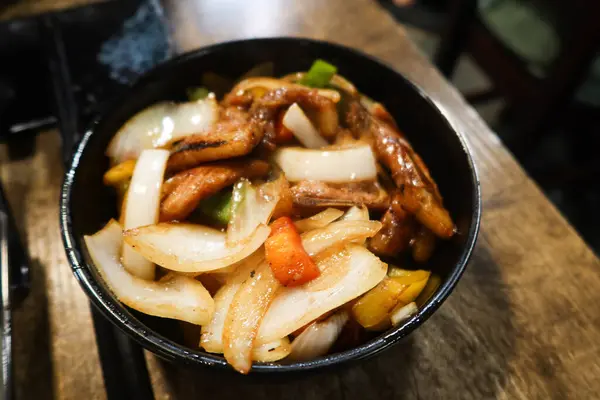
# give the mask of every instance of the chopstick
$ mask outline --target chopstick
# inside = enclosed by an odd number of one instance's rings
[[[12,399],[13,394],[12,369],[12,310],[25,296],[29,287],[29,266],[27,252],[22,244],[1,182],[0,183],[0,273],[2,304],[1,340],[2,362],[2,394],[4,399]]]

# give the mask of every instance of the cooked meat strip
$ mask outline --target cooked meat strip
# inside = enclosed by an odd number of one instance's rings
[[[224,98],[221,105],[228,106],[233,106],[244,109],[249,109],[252,104],[254,100],[253,94],[248,92],[241,93],[237,93],[229,92]]]
[[[160,207],[160,221],[182,220],[192,213],[202,199],[206,198],[235,183],[241,177],[254,178],[263,176],[269,172],[269,163],[259,160],[238,160],[208,164],[185,171],[171,178],[180,183],[165,197]],[[175,177],[179,175],[184,177],[180,179]]]
[[[347,117],[347,122],[351,130],[363,140],[370,142],[377,157],[390,171],[393,179],[400,191],[397,202],[405,210],[414,214],[420,222],[439,236],[443,238],[449,238],[454,234],[455,226],[443,204],[437,185],[420,157],[400,132],[390,125],[374,117],[358,103],[354,102],[350,107]]]
[[[388,194],[381,186],[378,182],[358,182],[339,184],[335,184],[318,181],[307,181],[299,182],[291,188],[294,204],[305,207],[322,207],[326,206],[339,207],[345,207],[355,205],[366,205],[369,209],[382,210],[387,209],[390,203]]]
[[[281,88],[269,91],[261,97],[256,99],[250,110],[254,118],[257,118],[264,121],[271,121],[275,119],[281,108],[297,103],[311,116],[320,132],[327,138],[333,138],[337,132],[338,126],[338,117],[336,105],[332,100],[319,94],[318,90],[306,88]]]
[[[174,145],[167,167],[170,172],[175,172],[194,167],[202,163],[242,156],[250,153],[263,137],[263,130],[249,118],[248,114],[242,110],[235,107],[228,107],[221,110],[219,120],[212,131],[186,137]]]
[[[221,110],[220,117],[212,131],[190,136],[175,144],[168,163],[168,171],[175,172],[194,167],[204,162],[212,161],[242,156],[248,154],[262,141],[262,150],[271,151],[275,148],[275,121],[281,108],[296,103],[308,110],[315,111],[314,117],[321,132],[326,136],[330,137],[336,133],[338,125],[338,119],[337,110],[334,102],[328,98],[318,94],[317,90],[305,88],[292,88],[275,89],[264,93],[256,94],[257,90],[253,91],[254,95],[250,98],[247,94],[229,93],[224,103],[228,105]],[[249,106],[251,99],[253,101],[249,111],[244,110]]]
[[[424,226],[421,225],[412,241],[412,255],[414,260],[418,262],[423,263],[429,260],[433,253],[435,249],[436,241],[436,237],[433,232]]]
[[[163,200],[179,186],[190,174],[191,170],[187,170],[176,174],[164,181],[161,188],[161,200]]]
[[[394,196],[392,203],[392,207],[396,210],[402,209],[414,214],[418,221],[438,236],[446,239],[452,237],[455,232],[455,227],[448,212],[435,198],[427,189],[407,185],[403,185]]]
[[[384,214],[381,219],[382,227],[374,237],[370,239],[369,247],[372,252],[379,256],[394,257],[408,248],[415,233],[415,221],[414,216],[401,209],[398,212],[390,207]]]

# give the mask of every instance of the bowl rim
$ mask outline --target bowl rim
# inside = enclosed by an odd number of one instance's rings
[[[392,72],[434,108],[458,139],[468,163],[471,174],[470,179],[473,187],[472,200],[474,205],[471,215],[471,225],[466,238],[466,243],[457,262],[446,280],[413,317],[379,336],[355,348],[307,361],[287,364],[269,363],[253,363],[252,373],[294,372],[312,370],[360,360],[376,355],[389,348],[411,333],[431,316],[452,292],[465,269],[477,241],[482,210],[480,180],[469,146],[463,134],[455,127],[447,110],[439,105],[421,88],[390,66],[359,50],[338,44],[315,39],[288,37],[270,37],[227,41],[214,44],[184,53],[159,64],[142,75],[127,87],[127,91],[133,90],[164,70],[175,64],[185,63],[189,60],[205,56],[228,46],[242,46],[257,42],[288,42],[294,45],[306,45],[333,48],[352,57],[364,58],[373,63]],[[120,101],[112,101],[108,109],[100,113],[89,126],[73,154],[68,164],[61,190],[60,205],[60,226],[63,243],[72,272],[94,306],[109,320],[137,342],[162,358],[172,362],[181,362],[186,364],[212,366],[232,370],[222,356],[188,348],[178,344],[150,329],[129,312],[91,273],[93,266],[87,264],[77,244],[77,239],[71,223],[71,196],[76,174],[81,158],[98,123],[116,110],[122,105]]]

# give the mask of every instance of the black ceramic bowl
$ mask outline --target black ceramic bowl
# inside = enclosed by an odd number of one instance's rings
[[[375,355],[396,343],[428,319],[452,291],[466,266],[477,237],[481,211],[479,183],[475,168],[464,139],[450,124],[442,111],[418,88],[393,70],[370,57],[351,49],[328,43],[303,39],[275,38],[238,41],[213,45],[171,60],[157,67],[139,79],[123,97],[86,132],[71,161],[62,190],[60,213],[62,234],[66,251],[74,274],[93,303],[112,322],[142,345],[166,360],[222,368],[228,367],[224,358],[180,345],[177,322],[143,315],[125,307],[113,296],[97,273],[86,249],[83,236],[97,231],[111,218],[116,216],[115,200],[110,190],[103,186],[101,177],[109,164],[104,152],[110,140],[121,125],[138,111],[161,100],[181,99],[187,87],[200,85],[202,73],[209,70],[234,79],[261,62],[274,62],[276,76],[307,69],[316,58],[322,58],[339,67],[339,73],[354,83],[360,91],[385,104],[416,149],[422,156],[438,183],[446,204],[460,231],[454,239],[439,246],[433,259],[425,266],[441,277],[441,284],[435,293],[420,309],[417,315],[401,325],[387,331],[354,349],[306,362],[255,364],[252,371],[256,373],[308,370],[341,364]]]

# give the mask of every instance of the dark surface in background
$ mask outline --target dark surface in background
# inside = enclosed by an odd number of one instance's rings
[[[569,107],[570,120],[564,120],[545,136],[539,145],[531,152],[519,158],[519,161],[530,176],[537,182],[548,197],[560,210],[596,253],[600,253],[600,215],[598,208],[600,202],[600,167],[598,161],[598,150],[600,142],[600,111],[593,112],[587,107],[574,102]],[[432,36],[437,35],[444,23],[446,16],[447,0],[415,0],[414,5],[407,7],[397,7],[389,0],[378,0],[380,4],[394,16],[399,22],[425,31]],[[512,136],[510,122],[499,123],[491,126],[504,141]],[[582,169],[574,166],[582,162],[587,166]]]

